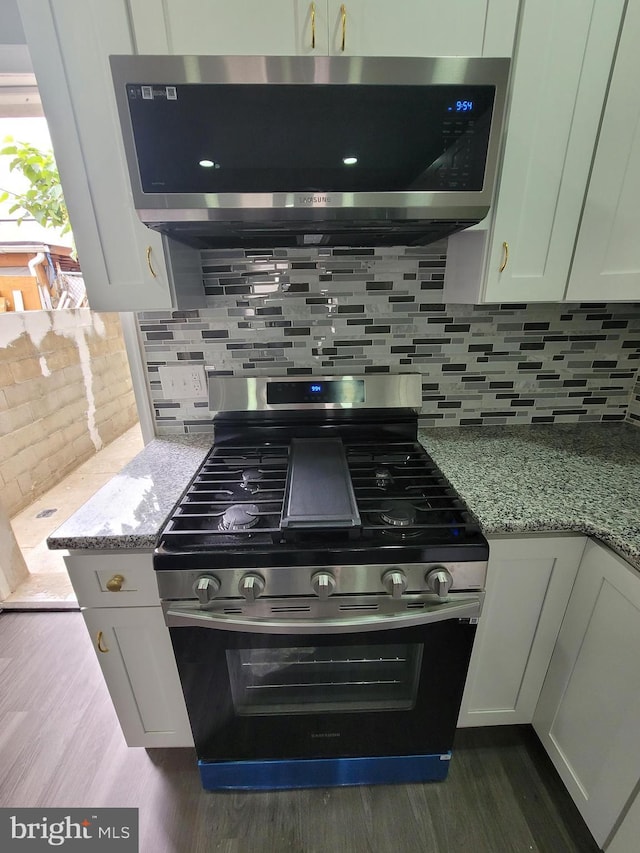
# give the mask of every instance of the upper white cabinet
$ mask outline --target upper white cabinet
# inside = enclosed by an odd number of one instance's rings
[[[640,740],[638,733],[640,714],[640,668],[637,661],[640,644],[640,575],[617,555],[595,542],[589,542],[582,560],[534,716],[534,727],[597,843],[602,847],[640,783]]]
[[[109,53],[132,53],[133,41],[124,0],[110,0],[109,4],[96,0],[55,0],[47,4],[40,0],[19,0],[19,6],[45,113],[49,126],[91,308],[100,311],[138,310],[171,307],[172,301],[160,236],[143,226],[133,209],[108,62]]]
[[[514,26],[518,3],[512,1],[497,4],[489,0],[414,0],[400,4],[383,0],[328,0],[327,10],[329,52],[334,55],[369,56],[511,56]],[[489,54],[485,50],[485,31],[487,23],[491,32],[492,44]],[[495,14],[495,5],[501,6],[502,15]]]
[[[625,4],[623,0],[524,0],[516,48],[503,161],[496,200],[485,231],[462,232],[449,240],[449,260],[445,296],[448,301],[477,302],[559,301],[564,298],[605,97]],[[634,103],[622,120],[633,126],[639,113],[640,98],[634,90]],[[579,298],[611,298],[611,293],[601,290]],[[627,160],[617,165],[623,180]],[[625,81],[630,90],[636,73]],[[620,144],[619,134],[612,128],[612,137]],[[640,159],[634,168],[640,177]]]
[[[385,0],[317,0],[313,2],[306,0],[238,0],[231,4],[217,0],[129,0],[135,36],[135,48],[138,53],[284,55],[418,56],[462,55],[467,56],[511,56],[519,0],[407,0],[401,4]]]
[[[246,55],[322,55],[328,52],[327,0],[312,3],[307,0],[235,0],[231,3],[218,0],[128,0],[135,34],[135,52],[145,54]]]
[[[627,9],[592,169],[567,292],[567,299],[574,301],[612,299],[636,301],[640,298],[640,230],[638,224],[638,200],[640,196],[640,89],[637,84],[640,74],[640,1],[631,0]]]

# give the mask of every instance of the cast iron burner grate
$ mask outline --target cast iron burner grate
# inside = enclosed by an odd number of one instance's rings
[[[288,446],[270,446],[262,448],[237,446],[213,447],[178,504],[162,535],[164,543],[193,547],[220,539],[240,539],[249,536],[279,533],[288,464]]]
[[[457,494],[421,445],[416,442],[394,442],[383,448],[377,442],[345,442],[346,460],[360,518],[360,525],[348,531],[327,527],[311,530],[282,528],[282,522],[290,454],[288,443],[266,443],[261,446],[215,445],[179,502],[161,536],[161,544],[165,549],[204,550],[224,546],[268,549],[276,544],[287,543],[357,546],[358,542],[371,546],[407,543],[446,544],[464,541],[468,534],[478,534],[479,526]]]

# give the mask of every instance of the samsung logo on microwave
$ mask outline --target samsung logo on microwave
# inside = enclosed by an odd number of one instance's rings
[[[341,736],[341,733],[337,732],[326,732],[322,733],[311,733],[311,739],[324,738],[337,738]]]
[[[305,205],[326,204],[335,204],[336,202],[334,197],[327,195],[308,195],[304,196],[295,196],[295,203]]]

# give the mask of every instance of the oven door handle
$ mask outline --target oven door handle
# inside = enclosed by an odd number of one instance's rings
[[[170,628],[191,627],[202,627],[222,630],[268,634],[337,634],[399,629],[406,627],[420,626],[453,619],[476,620],[480,615],[482,604],[482,596],[473,596],[463,602],[445,602],[427,606],[423,609],[408,609],[400,613],[386,614],[371,613],[355,615],[346,615],[335,618],[316,618],[310,619],[280,618],[269,616],[261,618],[248,616],[242,613],[227,614],[199,610],[190,605],[180,609],[171,603],[164,603],[166,625]]]

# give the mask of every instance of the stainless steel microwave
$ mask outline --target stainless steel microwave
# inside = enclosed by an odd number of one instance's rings
[[[114,85],[135,206],[143,223],[197,248],[224,247],[424,245],[480,221],[489,211],[495,181],[510,61],[502,58],[405,58],[221,56],[146,56],[111,56]]]

